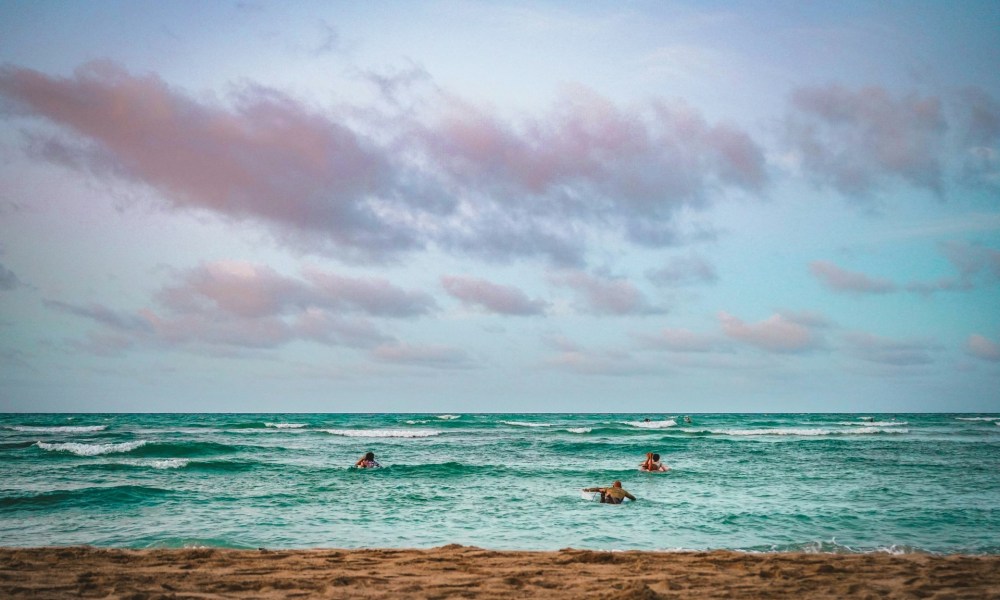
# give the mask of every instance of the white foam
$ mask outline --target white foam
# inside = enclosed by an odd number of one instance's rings
[[[81,433],[102,431],[106,429],[108,425],[95,425],[93,426],[11,426],[6,428],[16,431],[35,433]]]
[[[363,430],[333,429],[326,429],[325,432],[334,435],[349,437],[391,438],[419,438],[436,436],[442,432],[435,430],[424,429],[404,430],[391,430],[385,429]]]
[[[436,415],[438,419],[447,420],[451,420],[458,419],[462,416],[460,415],[444,414],[440,415]]]
[[[891,427],[908,425],[908,422],[902,421],[863,421],[859,422],[838,422],[839,425],[863,427]]]
[[[501,423],[511,426],[524,427],[551,427],[551,424],[543,423],[536,423],[517,421],[501,421]]]
[[[175,459],[161,459],[152,461],[150,464],[153,468],[160,469],[182,468],[188,465],[190,461],[187,459],[173,458]]]
[[[956,417],[956,420],[969,421],[996,421],[1000,420],[1000,417]]]
[[[307,426],[307,424],[299,423],[265,423],[265,426],[269,428],[288,429],[295,429],[302,428]]]
[[[35,445],[44,450],[68,452],[80,456],[94,456],[113,453],[123,453],[132,451],[149,443],[143,440],[129,442],[96,444],[74,443],[49,443],[38,441]]]
[[[418,424],[425,424],[429,422],[430,421],[424,420],[407,420],[406,423],[411,425]]]
[[[788,428],[754,429],[708,430],[709,433],[734,436],[801,436],[805,437],[841,435],[858,435],[888,433],[897,434],[909,433],[908,429],[873,427],[867,426],[850,429],[840,430],[816,428]],[[697,433],[701,430],[692,429],[685,432]]]
[[[673,427],[677,425],[676,420],[672,419],[668,419],[660,421],[638,421],[620,422],[623,424],[635,427],[654,429]]]
[[[581,434],[590,433],[593,429],[589,427],[580,427],[578,428],[568,428],[567,431],[573,433]]]

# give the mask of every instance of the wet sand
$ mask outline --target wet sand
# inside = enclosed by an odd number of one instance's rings
[[[82,547],[26,548],[0,548],[0,597],[5,598],[258,598],[548,598],[552,599],[601,598],[605,600],[682,598],[1000,598],[1000,556],[952,556],[867,554],[851,555],[788,553],[750,554],[727,551],[695,552],[602,552],[567,549],[553,552],[495,551],[453,545],[427,550],[262,550],[182,549],[135,550]]]

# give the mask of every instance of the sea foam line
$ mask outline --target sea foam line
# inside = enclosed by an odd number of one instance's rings
[[[909,429],[870,427],[860,427],[855,429],[836,430],[816,428],[808,429],[804,428],[770,429],[743,429],[721,430],[708,430],[708,433],[733,436],[800,436],[805,437],[843,435],[861,435],[886,433],[891,434],[902,434],[909,433]],[[691,429],[684,432],[698,433],[702,430]]]
[[[144,440],[135,441],[117,443],[89,444],[72,442],[60,443],[48,443],[39,441],[34,444],[43,450],[61,452],[68,452],[80,456],[94,456],[113,453],[123,453],[132,451],[149,443]]]
[[[385,429],[363,430],[339,429],[325,429],[324,432],[334,435],[349,437],[391,438],[419,438],[437,436],[442,432],[435,430],[422,429],[407,430]]]
[[[268,428],[287,429],[294,429],[303,428],[307,426],[307,424],[301,423],[273,423],[267,422],[264,426]]]
[[[676,426],[676,420],[672,419],[667,419],[660,421],[636,421],[620,422],[623,424],[635,427],[642,428],[656,429],[665,428]]]
[[[511,426],[524,427],[551,427],[551,424],[543,423],[535,423],[519,421],[501,421],[501,423]]]
[[[462,416],[460,415],[447,414],[443,414],[441,415],[437,415],[437,417],[436,418],[444,420],[451,420],[458,419]]]
[[[107,425],[96,425],[92,426],[9,426],[4,428],[20,432],[41,433],[79,433],[103,431],[107,428]]]

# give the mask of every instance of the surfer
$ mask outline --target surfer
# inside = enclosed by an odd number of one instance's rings
[[[353,465],[357,468],[377,468],[382,466],[375,460],[375,456],[373,452],[369,451],[360,459]]]
[[[656,453],[647,453],[645,461],[640,464],[640,470],[652,472],[665,472],[669,470],[669,468],[660,462],[660,455]]]
[[[616,480],[611,487],[602,487],[586,488],[582,491],[589,492],[600,492],[600,502],[610,504],[621,504],[624,499],[627,498],[632,501],[636,501],[636,497],[631,494],[622,488],[621,482]]]

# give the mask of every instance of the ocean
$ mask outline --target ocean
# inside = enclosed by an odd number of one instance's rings
[[[939,414],[1,414],[0,419],[0,546],[88,545],[121,547],[340,548],[426,548],[455,543],[492,549],[553,550],[567,547],[606,550],[734,549],[747,551],[894,552],[1000,554],[1000,415]],[[616,479],[639,500],[617,506],[585,501],[580,488],[609,485]],[[637,470],[646,452],[658,452],[671,471],[651,474]],[[368,450],[384,467],[365,470],[350,468]]]

